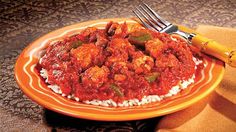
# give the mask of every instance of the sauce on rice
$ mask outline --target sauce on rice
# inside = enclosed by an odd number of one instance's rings
[[[169,34],[155,32],[139,27],[128,27],[126,23],[120,24],[111,22],[107,24],[106,29],[99,29],[92,27],[87,28],[79,34],[73,36],[57,42],[48,47],[45,54],[41,59],[39,66],[47,71],[48,77],[47,79],[49,84],[59,86],[62,91],[65,95],[72,95],[78,98],[82,101],[98,99],[96,100],[107,100],[111,99],[116,102],[121,102],[125,100],[136,99],[141,100],[144,96],[153,95],[164,95],[168,93],[171,88],[179,84],[183,80],[187,80],[195,74],[195,64],[193,60],[193,54],[186,42],[181,39],[176,38],[173,40]]]

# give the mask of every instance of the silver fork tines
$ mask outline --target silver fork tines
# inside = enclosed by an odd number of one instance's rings
[[[147,23],[146,22],[139,14],[142,14],[142,12],[140,13],[140,10],[137,7],[136,10],[133,10],[134,13],[140,20],[144,24],[145,27],[147,27],[148,29],[151,29],[151,30],[157,30],[158,31],[162,30],[158,27],[157,26],[154,26],[155,27],[155,29]],[[136,11],[137,10],[137,11]]]
[[[172,24],[170,23],[169,22],[165,20],[161,17],[153,10],[147,5],[147,4],[143,3],[137,7],[136,6],[136,10],[133,10],[134,13],[146,27],[152,30],[156,30],[160,32],[164,29],[165,29]]]
[[[140,20],[146,28],[163,33],[164,32],[170,34],[177,34],[183,37],[188,40],[192,40],[191,39],[194,35],[195,34],[191,34],[178,30],[178,26],[171,23],[167,21],[161,17],[152,9],[147,5],[147,4],[143,3],[137,7],[135,8],[137,9],[132,11],[135,13],[135,14]]]

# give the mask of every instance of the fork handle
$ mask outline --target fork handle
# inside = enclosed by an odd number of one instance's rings
[[[215,41],[202,36],[198,34],[196,34],[192,39],[191,41],[193,46],[197,47],[197,48],[201,49],[201,51],[205,53],[213,56],[223,61],[229,65],[233,67],[236,67],[236,50],[234,50],[230,48],[226,47],[219,43]]]

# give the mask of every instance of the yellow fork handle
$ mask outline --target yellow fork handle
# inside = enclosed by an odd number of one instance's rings
[[[229,65],[233,67],[236,67],[236,50],[232,50],[231,48],[226,47],[219,43],[215,41],[202,36],[198,34],[194,36],[191,41],[193,46],[197,47],[202,50],[201,51],[205,53],[213,56],[223,61]]]

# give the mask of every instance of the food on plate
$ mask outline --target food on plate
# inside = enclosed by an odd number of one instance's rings
[[[55,92],[74,100],[88,104],[106,106],[120,107],[140,105],[160,101],[164,99],[177,94],[194,82],[196,72],[203,68],[203,62],[197,53],[194,52],[185,40],[163,33],[156,32],[149,30],[137,25],[130,25],[123,23],[109,22],[104,29],[99,29],[95,27],[89,27],[85,29],[78,34],[68,37],[63,40],[52,43],[45,49],[45,53],[40,59],[38,65],[39,73],[49,88]]]

